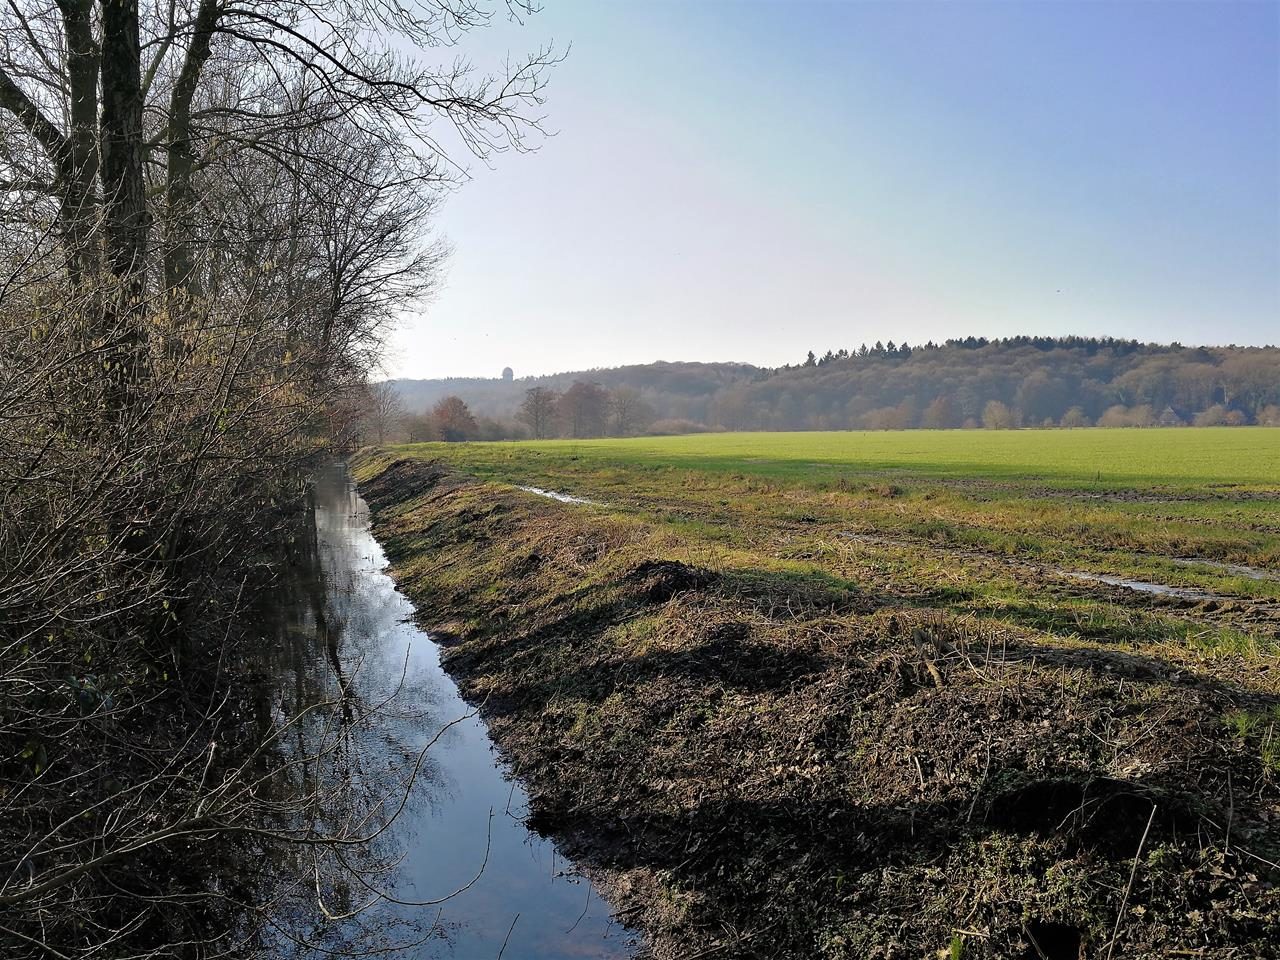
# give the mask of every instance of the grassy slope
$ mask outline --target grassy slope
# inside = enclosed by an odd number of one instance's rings
[[[537,822],[570,841],[654,938],[656,953],[673,957],[712,948],[731,956],[922,957],[963,943],[964,957],[1034,956],[1033,936],[1049,956],[1103,955],[1119,918],[1118,956],[1160,956],[1172,948],[1215,957],[1263,956],[1280,929],[1279,877],[1264,861],[1280,860],[1274,584],[1171,563],[1191,554],[1266,565],[1276,559],[1274,431],[1023,432],[1014,434],[795,435],[691,438],[575,444],[427,446],[366,459],[360,468],[380,536],[427,623],[453,636],[447,661],[470,696],[483,699],[496,736],[533,789]],[[1061,567],[1145,573],[1234,596],[1232,600],[1166,600],[1062,577]],[[1156,477],[1150,461],[1126,468],[1150,479],[1097,493],[1097,462],[1137,443],[1153,458],[1176,432],[1183,460]],[[963,469],[970,452],[957,439],[1000,445],[1005,466],[1057,450],[1039,478]],[[842,463],[833,475],[812,469],[814,446],[871,439],[877,460]],[[609,506],[562,505],[511,489],[511,481],[551,486],[607,501]],[[1119,904],[1137,853],[1139,864],[1127,904]]]

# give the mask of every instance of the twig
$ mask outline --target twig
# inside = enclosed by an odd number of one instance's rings
[[[1228,767],[1227,774],[1227,782],[1229,798],[1228,804],[1227,821],[1225,832],[1224,847],[1224,856],[1229,855],[1230,851],[1230,834],[1233,821],[1234,811],[1234,803],[1233,788],[1230,769]]]
[[[1125,908],[1136,876],[1137,866],[1157,809],[1157,804],[1153,803],[1151,812],[1145,829],[1134,857],[1130,875],[1122,900],[1113,932],[1107,951],[1106,960],[1111,960],[1121,925],[1123,921]]]
[[[516,913],[508,930],[496,959],[497,960],[501,960],[502,957],[514,927],[519,918],[520,914]]]
[[[1051,960],[1041,947],[1038,941],[1034,935],[1030,930],[1024,927],[1024,932],[1030,941],[1033,948],[1038,956],[1039,960]]]
[[[591,885],[589,881],[586,884],[586,898],[583,910],[569,929],[565,931],[566,935],[571,933],[575,930],[587,913],[589,908],[591,891]]]
[[[966,822],[972,822],[973,815],[977,802],[982,790],[985,786],[989,769],[991,757],[991,733],[988,732],[986,743],[986,758],[982,777],[974,793],[966,818]]]

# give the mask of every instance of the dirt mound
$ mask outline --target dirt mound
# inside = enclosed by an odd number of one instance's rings
[[[380,505],[396,503],[403,504],[437,488],[448,475],[448,471],[438,462],[412,458],[401,458],[393,461],[370,479],[361,484],[361,492],[367,501],[376,508]]]
[[[669,560],[646,560],[635,567],[622,578],[625,583],[639,586],[647,599],[652,602],[664,602],[681,593],[704,589],[714,582],[716,575],[709,571],[692,567],[682,562]]]

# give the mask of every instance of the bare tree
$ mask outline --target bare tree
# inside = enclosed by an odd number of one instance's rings
[[[1018,425],[1014,411],[1000,401],[992,400],[985,404],[982,415],[983,428],[1000,430],[1005,429],[1012,429]]]
[[[956,426],[958,421],[958,415],[950,398],[944,395],[939,395],[928,404],[921,417],[921,426],[927,429],[948,429]]]
[[[609,397],[609,405],[611,432],[619,436],[629,436],[638,432],[654,420],[652,409],[637,389],[624,386],[613,389]]]
[[[403,419],[405,411],[393,383],[383,381],[371,385],[367,392],[367,402],[364,409],[364,419],[367,431],[379,445],[386,443],[389,435]]]
[[[598,437],[605,433],[609,399],[609,393],[597,383],[578,380],[558,399],[557,412],[571,437],[578,438]]]
[[[517,417],[528,425],[535,439],[544,439],[553,435],[559,395],[554,391],[544,387],[534,387],[527,390]]]
[[[457,442],[475,439],[478,433],[478,425],[467,405],[457,396],[449,396],[443,398],[434,405],[431,415],[441,439],[448,442]]]
[[[494,15],[475,0],[441,0],[416,6],[400,2],[334,6],[314,0],[166,0],[142,9],[136,0],[100,0],[96,17],[91,0],[66,0],[57,7],[13,2],[0,15],[7,42],[0,50],[0,136],[6,144],[0,159],[4,188],[38,203],[54,198],[60,235],[76,276],[92,275],[100,218],[108,263],[116,276],[132,276],[146,266],[151,223],[160,225],[164,287],[172,294],[197,294],[201,288],[200,252],[226,229],[205,185],[253,155],[296,174],[299,160],[325,164],[326,132],[343,120],[381,146],[384,167],[372,181],[358,164],[329,163],[329,173],[351,188],[394,182],[401,192],[432,188],[464,174],[442,148],[444,133],[462,150],[484,158],[501,149],[525,149],[528,135],[540,130],[539,110],[547,69],[557,58],[547,49],[510,64],[499,74],[479,74],[462,58],[441,68],[408,51],[451,45]],[[144,172],[161,182],[148,192]]]
[[[316,704],[277,723],[260,714],[252,687],[261,641],[246,610],[275,587],[303,528],[303,479],[314,462],[352,442],[358,403],[394,312],[429,293],[445,249],[425,232],[443,186],[463,178],[462,158],[529,146],[551,53],[544,51],[485,76],[459,58],[440,68],[422,52],[453,45],[494,14],[479,0],[336,4],[290,0],[57,0],[14,0],[0,10],[0,433],[0,952],[5,956],[217,956],[243,946],[269,880],[285,878],[307,894],[313,915],[345,917],[385,898],[364,854],[383,832],[401,785],[324,778],[342,760],[342,725],[359,719],[351,704]],[[299,752],[283,749],[282,737],[317,720],[321,729]],[[341,888],[369,893],[344,904]]]

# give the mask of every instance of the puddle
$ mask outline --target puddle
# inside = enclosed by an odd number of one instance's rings
[[[1274,580],[1280,580],[1280,572],[1269,571],[1254,567],[1198,558],[1174,558],[1173,562],[1183,566],[1192,567],[1201,566],[1208,567],[1234,575],[1261,581]]]
[[[517,489],[564,503],[591,505],[603,505],[596,501],[570,495],[533,486],[518,485]]]
[[[1090,573],[1050,568],[1053,572],[1076,580],[1100,583],[1145,593],[1194,601],[1221,600],[1221,596],[1208,591],[1192,587],[1183,587],[1138,580],[1114,575]],[[897,547],[912,546],[906,542],[873,535],[848,532],[840,532],[839,537],[854,542],[877,546]],[[1270,575],[1264,571],[1252,568],[1195,560],[1176,561],[1189,565],[1203,563],[1241,573],[1244,575],[1256,575],[1255,579],[1270,579]],[[1243,571],[1252,571],[1247,574]]]
[[[1217,595],[1197,588],[1181,587],[1131,579],[1112,575],[1067,571],[1061,571],[1065,576],[1078,580],[1103,583],[1145,593],[1197,601],[1220,599]]]

